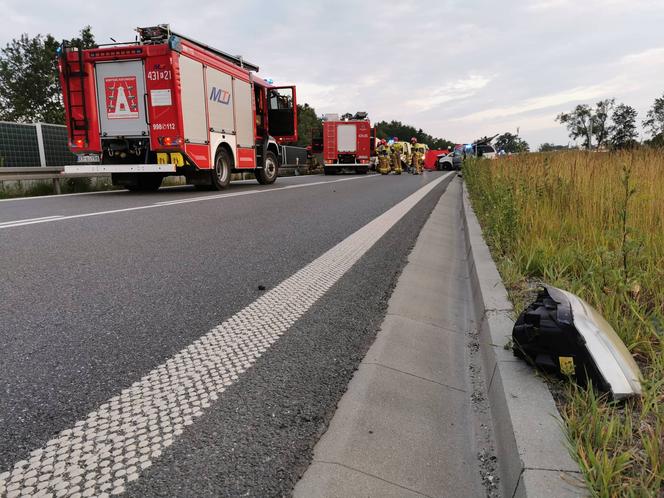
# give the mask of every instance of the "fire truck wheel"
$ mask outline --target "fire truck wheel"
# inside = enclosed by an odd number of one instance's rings
[[[278,161],[274,153],[269,150],[266,154],[263,168],[256,171],[256,178],[259,183],[265,185],[274,183],[278,175]]]
[[[220,148],[217,153],[215,159],[214,171],[212,173],[212,184],[215,190],[222,190],[228,187],[231,177],[231,161],[227,150],[223,148]]]

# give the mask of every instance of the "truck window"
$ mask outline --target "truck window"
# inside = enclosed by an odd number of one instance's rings
[[[292,109],[292,91],[289,89],[282,89],[280,90],[273,90],[270,92],[271,96],[271,109],[278,109],[282,110],[287,109]]]
[[[270,134],[275,137],[290,137],[295,136],[295,117],[294,94],[292,87],[284,87],[282,88],[271,88],[268,92],[268,125]]]

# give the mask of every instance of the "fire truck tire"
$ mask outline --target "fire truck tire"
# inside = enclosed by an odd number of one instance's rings
[[[222,190],[228,187],[231,177],[231,169],[232,171],[231,160],[228,151],[224,148],[219,148],[215,157],[214,169],[212,172],[212,185],[215,190]]]
[[[279,169],[278,161],[274,153],[269,150],[266,154],[264,162],[264,168],[256,170],[256,179],[260,184],[265,185],[274,183],[277,178],[278,174],[278,167]]]

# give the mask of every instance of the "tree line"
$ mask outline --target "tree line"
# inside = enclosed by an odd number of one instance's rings
[[[581,146],[587,149],[594,148],[624,149],[639,146],[637,123],[638,113],[635,108],[623,103],[616,104],[615,98],[599,100],[594,106],[584,104],[578,105],[570,111],[559,114],[555,119],[567,128],[570,138],[574,140],[581,139]],[[650,138],[644,141],[645,145],[664,147],[664,96],[655,99],[642,124],[645,130],[650,133]],[[543,144],[543,146],[551,147],[551,144]]]
[[[0,51],[0,120],[15,122],[42,122],[64,124],[64,108],[58,76],[56,55],[61,45],[51,34],[30,37],[25,33],[18,39],[14,39]],[[92,48],[97,46],[90,25],[80,30],[79,35],[70,41],[71,45],[80,48]]]

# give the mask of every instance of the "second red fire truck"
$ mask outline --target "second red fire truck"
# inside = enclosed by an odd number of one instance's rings
[[[65,167],[66,172],[86,173],[111,172],[113,183],[134,190],[157,190],[166,175],[184,175],[188,182],[203,187],[226,188],[233,172],[253,172],[261,184],[275,182],[280,164],[306,162],[306,150],[286,145],[297,140],[296,90],[294,86],[276,86],[257,76],[258,66],[171,31],[167,25],[139,29],[137,42],[80,50],[63,44],[58,63],[71,149],[78,157],[78,164]]]
[[[336,115],[327,115],[323,118],[322,137],[322,148],[325,174],[334,174],[344,171],[350,171],[360,174],[366,174],[369,169],[372,150],[372,130],[370,122],[365,112],[359,112],[352,116],[348,114],[341,119]]]

